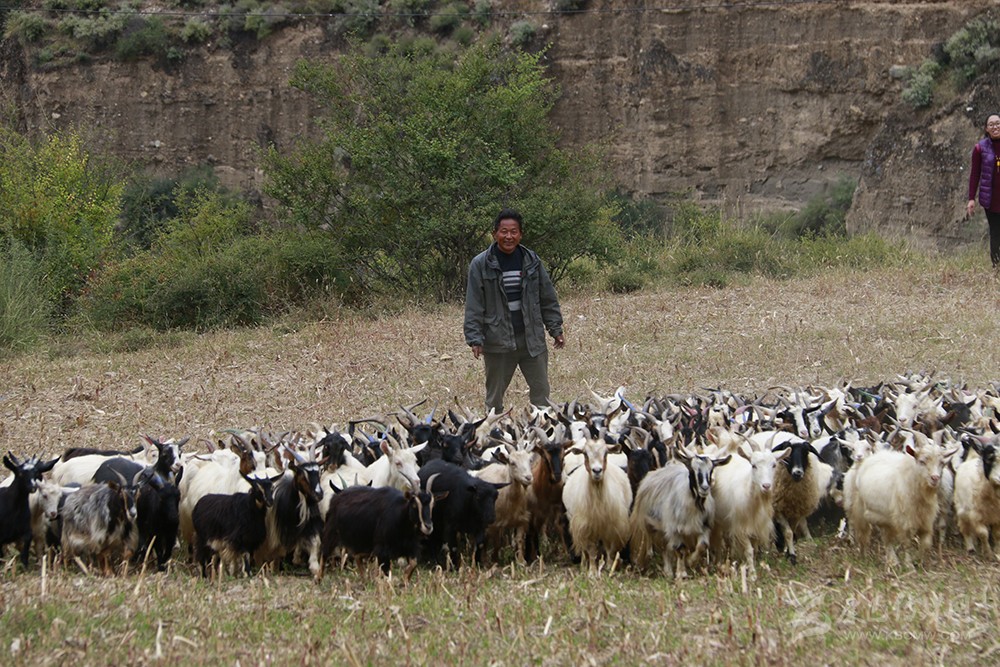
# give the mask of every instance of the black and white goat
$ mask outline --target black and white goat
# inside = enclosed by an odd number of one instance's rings
[[[158,571],[164,571],[174,549],[178,536],[180,492],[177,485],[182,481],[183,469],[171,478],[171,466],[166,464],[161,472],[160,465],[145,467],[131,461],[117,458],[107,461],[99,467],[94,477],[94,482],[105,483],[121,477],[139,480],[136,498],[138,540],[136,554],[137,559],[144,558],[151,545],[155,553]]]
[[[81,556],[94,559],[106,575],[112,573],[112,560],[120,556],[126,564],[136,551],[138,536],[135,524],[137,515],[135,498],[141,472],[129,481],[119,475],[115,481],[84,486],[66,498],[61,512],[62,520],[61,542],[63,555],[66,560]]]
[[[321,484],[321,464],[315,460],[315,445],[310,450],[307,458],[290,448],[285,448],[288,464],[282,476],[275,481],[273,491],[273,503],[267,514],[267,538],[255,555],[257,563],[272,562],[278,568],[286,555],[294,555],[299,551],[307,553],[310,572],[317,578],[321,575],[320,552],[323,521],[320,512],[320,504],[324,496]]]
[[[712,493],[712,479],[715,468],[729,464],[732,454],[715,457],[690,452],[680,447],[676,452],[677,463],[672,463],[651,472],[641,481],[636,494],[631,517],[631,553],[638,567],[644,567],[651,551],[657,547],[663,550],[663,572],[679,579],[687,576],[686,568],[695,566],[709,549],[711,533],[715,518],[715,503]]]
[[[43,463],[36,456],[21,462],[11,452],[3,457],[3,464],[14,473],[11,485],[0,489],[0,553],[9,542],[19,546],[22,565],[27,569],[32,537],[32,528],[29,496],[36,488],[43,474],[53,468],[58,459]]]

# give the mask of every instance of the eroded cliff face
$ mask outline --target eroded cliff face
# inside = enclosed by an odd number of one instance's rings
[[[607,146],[615,176],[626,190],[656,197],[683,191],[743,213],[763,208],[796,208],[844,174],[863,179],[848,223],[854,229],[878,229],[946,243],[979,239],[981,230],[954,224],[962,208],[969,150],[979,134],[980,99],[964,101],[950,112],[928,119],[900,107],[900,83],[889,75],[893,65],[918,64],[957,28],[992,4],[984,1],[936,1],[775,4],[747,2],[712,7],[699,0],[674,0],[668,9],[619,7],[624,3],[595,0],[586,4],[587,12],[567,16],[532,15],[543,26],[536,41],[550,44],[545,62],[563,91],[554,116],[567,144],[599,142]],[[256,150],[263,141],[287,147],[299,138],[314,134],[318,108],[287,83],[295,62],[301,58],[331,59],[341,45],[318,23],[287,26],[261,42],[255,40],[222,49],[210,43],[170,70],[148,62],[123,63],[107,60],[47,71],[29,65],[31,55],[6,42],[0,64],[0,100],[15,107],[25,129],[80,126],[106,151],[171,174],[186,166],[211,163],[226,184],[255,191],[262,181]],[[495,8],[549,9],[548,2],[496,2]]]

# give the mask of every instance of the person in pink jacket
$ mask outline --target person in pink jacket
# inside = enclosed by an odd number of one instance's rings
[[[977,190],[979,204],[985,209],[990,235],[990,256],[994,269],[1000,265],[1000,115],[993,114],[988,117],[985,127],[985,137],[975,144],[972,153],[967,207],[966,212],[967,217],[972,215],[976,207]]]

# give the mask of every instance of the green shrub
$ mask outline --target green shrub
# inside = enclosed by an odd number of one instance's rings
[[[414,26],[425,20],[430,13],[434,4],[434,0],[390,0],[388,4],[391,12],[395,15],[398,22],[410,26]]]
[[[717,210],[704,210],[695,203],[690,201],[682,201],[674,207],[670,224],[670,236],[683,244],[699,244],[705,242],[713,241],[721,235],[725,228],[722,217],[721,212]]]
[[[453,31],[452,38],[461,46],[466,47],[470,45],[474,40],[476,36],[476,31],[471,27],[467,25],[461,25]]]
[[[380,13],[379,0],[345,0],[342,15],[338,16],[338,29],[343,33],[361,38],[368,36],[373,32],[379,21]]]
[[[510,28],[510,37],[512,45],[519,48],[525,48],[532,42],[537,32],[537,26],[532,21],[526,20],[521,20],[512,24]]]
[[[907,85],[902,92],[902,100],[915,108],[920,108],[929,106],[933,100],[933,92],[936,80],[941,70],[940,64],[930,58],[923,62],[919,68],[911,73]]]
[[[998,60],[998,53],[996,47],[1000,45],[1000,22],[990,17],[981,17],[971,21],[951,36],[944,45],[944,52],[948,55],[950,65],[954,70],[960,83],[967,83]]]
[[[118,39],[115,49],[116,58],[123,61],[130,61],[149,56],[165,56],[169,45],[169,39],[164,21],[158,18],[136,18],[131,21]]]
[[[392,39],[384,33],[375,33],[368,42],[365,48],[366,54],[373,57],[379,55],[387,53],[392,45]]]
[[[89,15],[66,14],[58,21],[58,30],[82,42],[89,50],[99,50],[107,48],[114,44],[121,33],[134,15],[128,12],[113,12],[105,8],[100,10],[99,14]]]
[[[0,349],[18,351],[29,348],[45,335],[50,320],[51,304],[47,299],[43,266],[31,252],[15,241],[0,245]]]
[[[463,2],[454,2],[441,9],[431,16],[429,23],[429,28],[434,32],[445,35],[451,34],[462,22],[469,13],[467,5]]]
[[[273,32],[274,28],[287,21],[290,13],[289,10],[280,5],[276,5],[265,8],[267,9],[259,8],[246,15],[243,29],[248,32],[254,33],[258,39],[264,39]]]
[[[67,305],[83,285],[87,276],[103,258],[110,244],[118,215],[123,184],[114,169],[87,153],[78,135],[57,134],[32,142],[10,129],[0,126],[0,185],[0,240],[15,241],[30,250],[43,267],[46,278],[46,298],[61,307]]]
[[[190,44],[197,44],[206,42],[213,33],[213,28],[211,24],[203,18],[197,17],[192,17],[187,19],[180,31],[180,36],[183,41]]]
[[[473,20],[481,27],[485,28],[491,23],[493,16],[492,0],[475,0],[472,15]]]
[[[50,21],[37,12],[25,11],[11,11],[6,18],[4,32],[4,36],[9,39],[18,39],[26,43],[36,42],[50,29]]]
[[[609,201],[618,211],[612,218],[621,230],[623,235],[627,238],[643,237],[650,238],[663,238],[665,234],[665,213],[662,207],[650,198],[643,198],[637,199],[630,195],[620,191],[615,191],[609,195]]]
[[[134,174],[131,182],[125,187],[121,202],[121,213],[117,228],[119,238],[128,246],[146,250],[162,231],[169,220],[180,214],[179,202],[188,200],[199,192],[213,192],[234,204],[238,199],[238,195],[228,192],[221,187],[211,166],[204,165],[190,169],[175,177],[153,178],[141,173]]]

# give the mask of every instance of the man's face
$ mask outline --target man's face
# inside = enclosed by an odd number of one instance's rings
[[[500,221],[498,229],[493,235],[499,249],[506,254],[512,253],[517,247],[521,241],[522,235],[520,226],[516,220],[510,219],[504,219]]]

